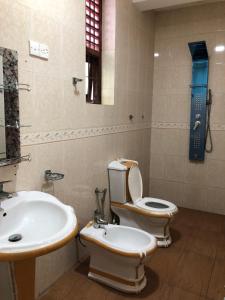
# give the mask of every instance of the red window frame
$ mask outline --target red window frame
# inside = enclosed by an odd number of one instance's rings
[[[88,72],[87,76],[88,80],[86,97],[86,101],[89,103],[101,104],[101,71],[102,33],[102,0],[85,0],[86,6],[86,62],[88,65]]]

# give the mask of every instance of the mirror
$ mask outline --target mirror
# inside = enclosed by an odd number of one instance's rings
[[[20,158],[20,137],[19,114],[19,108],[18,85],[18,56],[17,52],[12,50],[0,47],[0,165],[6,165],[16,163]]]
[[[6,158],[6,147],[5,128],[5,115],[4,110],[5,112],[4,105],[4,93],[2,89],[0,89],[0,159],[2,159]],[[0,87],[4,86],[3,85],[3,57],[4,56],[0,55]]]

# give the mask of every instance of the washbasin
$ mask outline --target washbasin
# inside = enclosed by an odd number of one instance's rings
[[[10,261],[30,258],[40,256],[57,249],[63,246],[77,234],[78,230],[77,220],[72,207],[65,205],[52,195],[35,191],[25,192],[18,192],[15,197],[3,201],[1,205],[3,209],[0,213],[0,260]]]

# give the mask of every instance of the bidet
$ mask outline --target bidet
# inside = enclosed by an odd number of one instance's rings
[[[88,247],[90,252],[90,264],[88,276],[93,279],[119,290],[129,293],[138,293],[145,287],[147,280],[145,275],[144,262],[147,258],[149,258],[157,246],[155,237],[145,231],[125,226],[121,226],[110,224],[103,226],[108,231],[105,235],[103,230],[93,227],[93,222],[90,222],[86,227],[82,229],[80,233],[82,240],[84,240]]]

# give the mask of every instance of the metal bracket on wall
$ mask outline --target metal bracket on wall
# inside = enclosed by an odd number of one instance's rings
[[[0,167],[6,166],[8,165],[12,165],[22,162],[26,161],[30,162],[31,160],[31,154],[28,154],[20,157],[16,157],[8,159],[1,159],[0,162]]]
[[[17,129],[24,128],[29,128],[33,126],[31,125],[20,125],[19,120],[18,122],[16,119],[15,124],[8,124],[2,125],[1,123],[0,127],[9,128]]]
[[[82,82],[84,80],[76,77],[73,77],[72,80],[73,85],[76,86],[78,82]]]
[[[189,47],[192,57],[192,83],[190,86],[192,90],[191,97],[191,105],[190,128],[190,134],[189,155],[189,159],[197,161],[203,161],[205,157],[205,145],[206,123],[206,109],[208,93],[208,82],[209,60],[208,53],[206,43],[204,40],[199,42],[189,43]]]
[[[4,85],[0,84],[0,90],[1,94],[4,90],[8,91],[21,90],[29,91],[30,93],[31,89],[31,88],[29,84],[19,83],[15,84],[17,85],[13,84],[9,85]]]

